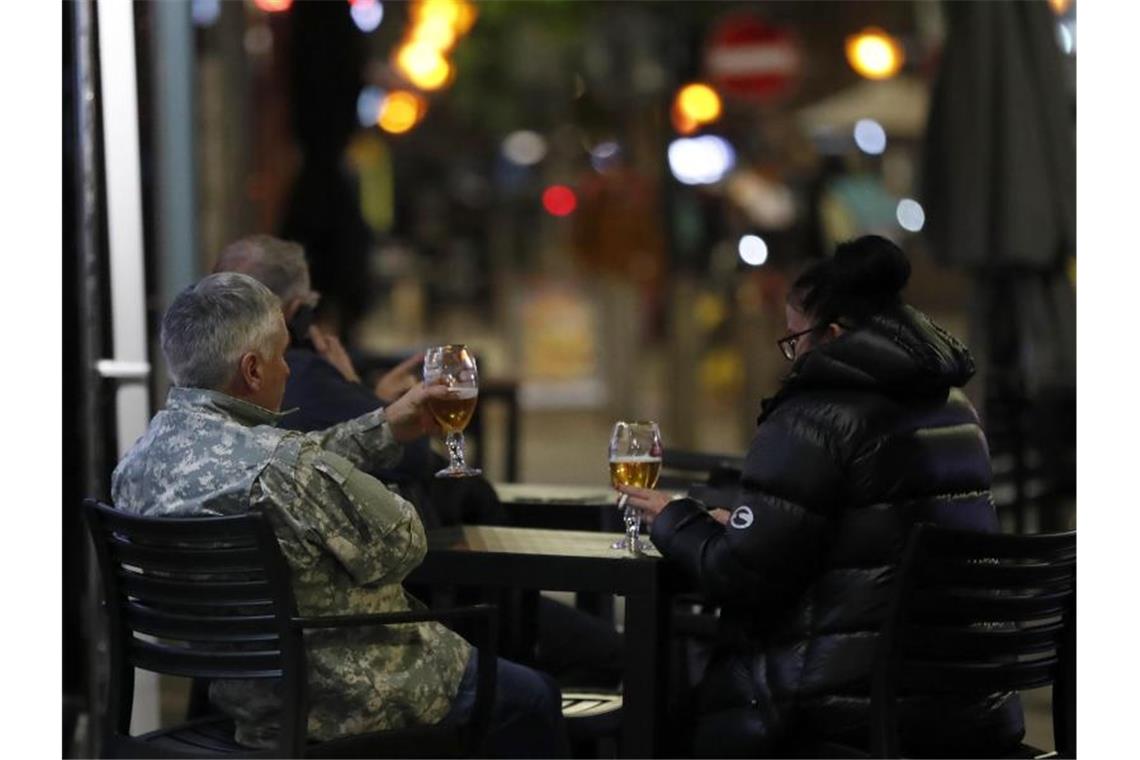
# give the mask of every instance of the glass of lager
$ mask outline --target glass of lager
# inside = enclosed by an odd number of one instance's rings
[[[655,488],[660,473],[662,458],[661,436],[657,423],[652,421],[637,421],[633,422],[619,421],[614,426],[609,445],[609,461],[611,482],[613,486],[626,485],[648,488]],[[612,544],[613,549],[625,549],[635,555],[648,548],[648,544],[639,540],[640,524],[640,512],[627,504],[627,497],[622,493],[617,506],[624,509],[623,517],[626,529],[626,537]]]
[[[439,398],[429,397],[428,408],[446,434],[446,442],[450,460],[448,466],[435,474],[439,478],[469,477],[481,474],[481,470],[468,467],[465,462],[463,431],[469,423],[477,402],[478,394],[478,374],[475,358],[464,344],[433,347],[425,351],[424,366],[424,385],[434,385],[441,379],[448,389],[447,395]]]

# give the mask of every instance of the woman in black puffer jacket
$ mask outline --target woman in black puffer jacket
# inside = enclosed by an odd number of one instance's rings
[[[651,537],[664,556],[688,570],[708,597],[722,605],[721,636],[711,663],[695,694],[694,750],[704,756],[754,756],[791,752],[798,743],[827,740],[866,745],[869,704],[869,674],[891,580],[911,525],[919,521],[983,531],[999,530],[990,494],[991,470],[987,444],[975,411],[960,389],[975,371],[970,355],[959,342],[899,298],[911,271],[903,251],[886,239],[870,235],[839,246],[834,257],[813,266],[795,281],[786,306],[789,335],[779,343],[793,364],[777,395],[766,400],[745,463],[734,511],[708,510],[698,501],[635,488],[622,489],[653,522]],[[903,752],[940,755],[994,754],[1019,741],[1023,733],[1021,706],[1015,694],[972,700],[900,705]]]

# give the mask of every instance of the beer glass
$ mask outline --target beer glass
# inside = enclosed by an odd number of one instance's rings
[[[466,466],[463,432],[470,420],[476,406],[478,394],[478,376],[475,358],[464,344],[433,347],[425,351],[424,366],[424,385],[434,385],[441,378],[449,391],[446,395],[439,398],[428,396],[428,409],[446,434],[446,443],[450,460],[448,466],[435,474],[437,478],[469,477],[481,474],[481,470]]]
[[[656,422],[648,421],[625,422],[620,420],[614,426],[609,445],[609,460],[611,483],[616,489],[620,484],[648,488],[655,487],[660,473],[662,458],[662,446],[660,432]],[[627,549],[630,553],[637,554],[648,548],[648,544],[639,540],[640,524],[640,513],[628,504],[628,498],[622,493],[617,506],[624,509],[623,517],[626,530],[626,537],[612,544],[613,549]]]

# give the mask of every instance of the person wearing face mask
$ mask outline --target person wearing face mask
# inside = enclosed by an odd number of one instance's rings
[[[791,366],[775,396],[764,400],[732,510],[707,510],[702,503],[649,489],[623,488],[631,503],[652,520],[651,539],[667,560],[683,566],[708,598],[721,604],[720,636],[709,665],[694,694],[693,751],[700,756],[759,756],[785,753],[810,740],[866,746],[870,698],[869,679],[889,584],[911,526],[917,522],[989,532],[1000,530],[991,496],[991,469],[987,443],[977,415],[961,389],[974,373],[973,359],[961,343],[900,297],[911,271],[904,252],[884,237],[866,236],[838,245],[834,255],[807,269],[791,286],[786,305],[787,334],[777,345]],[[912,756],[992,756],[1018,744],[1025,730],[1017,694],[995,694],[968,700],[899,700],[902,750]]]

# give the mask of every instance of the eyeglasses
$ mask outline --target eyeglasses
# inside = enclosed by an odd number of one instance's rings
[[[801,337],[819,329],[819,325],[803,331],[789,335],[777,340],[776,343],[784,356],[789,361],[794,361],[796,357],[796,350],[798,341]]]

